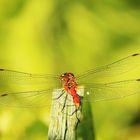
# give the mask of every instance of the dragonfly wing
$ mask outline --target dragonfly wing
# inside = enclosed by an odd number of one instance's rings
[[[3,105],[15,107],[40,107],[48,105],[50,105],[52,98],[51,99],[52,95],[53,89],[56,89],[60,92],[56,92],[55,95],[53,93],[53,100],[55,100],[59,102],[62,106],[62,108],[65,103],[65,106],[70,106],[69,101],[72,103],[73,103],[72,96],[67,93],[66,92],[60,96],[62,92],[65,89],[61,89],[61,83],[59,79],[59,76],[49,75],[45,75],[33,74],[16,71],[4,69],[0,69],[0,83],[1,87],[0,92],[0,105]],[[45,89],[47,88],[49,90],[42,90],[40,89]],[[66,103],[65,101],[66,99]]]
[[[92,69],[77,77],[78,84],[79,83],[81,84],[86,81],[89,82],[97,82],[99,79],[99,81],[108,80],[108,79],[113,77],[113,79],[116,75],[116,77],[120,75],[120,74],[124,74],[131,71],[132,70],[136,69],[135,68],[140,66],[140,54],[135,54],[128,56],[113,63],[100,67],[96,69]]]
[[[17,92],[6,92],[0,93],[0,105],[2,105],[12,107],[42,107],[47,106],[51,104],[52,98],[52,94],[50,94],[54,91],[52,89],[48,89],[46,90],[39,90],[33,91]],[[63,91],[60,89],[58,89],[62,91],[55,93],[55,94],[53,98],[54,99],[60,102],[59,98],[57,97],[61,96],[58,94]],[[62,96],[61,98],[63,98]]]
[[[3,85],[7,85],[5,84],[10,85],[8,84],[13,85],[15,84],[18,85],[16,84],[21,85],[40,85],[44,84],[42,85],[47,85],[48,87],[52,86],[58,88],[56,87],[60,87],[60,85],[59,76],[49,75],[45,75],[33,74],[27,73],[16,71],[4,69],[0,69],[0,84]]]
[[[128,96],[135,94],[140,93],[140,79],[136,79],[134,80],[128,80],[115,82],[102,84],[86,84],[85,82],[85,89],[86,91],[84,96],[84,100],[90,101],[92,102],[96,101],[109,100],[122,98]]]

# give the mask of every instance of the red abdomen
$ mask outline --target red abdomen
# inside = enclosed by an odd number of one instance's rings
[[[69,91],[70,93],[73,97],[74,105],[75,103],[76,107],[78,107],[79,108],[81,104],[81,101],[79,95],[75,92],[77,91],[73,88],[72,87]]]

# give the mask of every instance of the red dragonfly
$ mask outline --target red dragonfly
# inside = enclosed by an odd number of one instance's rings
[[[133,54],[110,64],[94,69],[89,70],[78,76],[74,76],[74,74],[70,72],[67,72],[61,75],[47,75],[33,74],[4,69],[0,69],[0,83],[1,87],[0,92],[0,103],[9,106],[17,106],[30,107],[35,106],[39,107],[48,105],[50,101],[51,97],[51,93],[53,92],[53,89],[57,89],[66,93],[60,92],[63,94],[56,95],[56,99],[60,102],[66,98],[66,96],[70,96],[74,106],[78,108],[81,106],[82,99],[78,93],[79,88],[82,86],[85,92],[83,99],[83,101],[88,101],[92,102],[96,101],[116,99],[131,95],[133,94],[140,93],[140,79],[124,80],[120,81],[116,81],[110,82],[109,80],[113,77],[125,74],[128,72],[130,72],[139,66],[140,66],[140,54]],[[22,89],[24,91],[17,91]],[[16,87],[16,92],[15,90]]]

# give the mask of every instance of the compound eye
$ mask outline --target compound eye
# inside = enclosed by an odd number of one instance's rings
[[[74,78],[74,74],[72,73],[71,74]]]
[[[68,74],[66,73],[62,74],[65,76]]]
[[[61,80],[64,80],[64,75],[63,73],[60,77]]]
[[[60,77],[62,78],[60,79],[64,81],[67,75],[67,73],[62,74]]]

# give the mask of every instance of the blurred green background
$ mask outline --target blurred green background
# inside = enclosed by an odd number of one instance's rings
[[[27,72],[34,73],[60,74],[67,71],[70,71],[77,74],[85,71],[89,69],[109,63],[131,54],[140,52],[140,0],[76,0],[61,0],[57,1],[49,0],[0,0],[0,67],[3,68]],[[88,133],[94,133],[96,140],[140,140],[140,96],[138,95],[123,99],[109,102],[103,102],[92,104],[92,112],[88,113],[88,118],[92,119],[93,123],[91,129],[83,127],[79,127],[80,131],[78,136],[78,140],[83,140],[85,135],[90,136]],[[34,109],[22,109],[24,108],[13,109],[4,107],[0,107],[0,140],[43,140],[47,139],[47,135],[49,124],[50,112],[50,108]],[[87,138],[92,140],[93,138]]]

